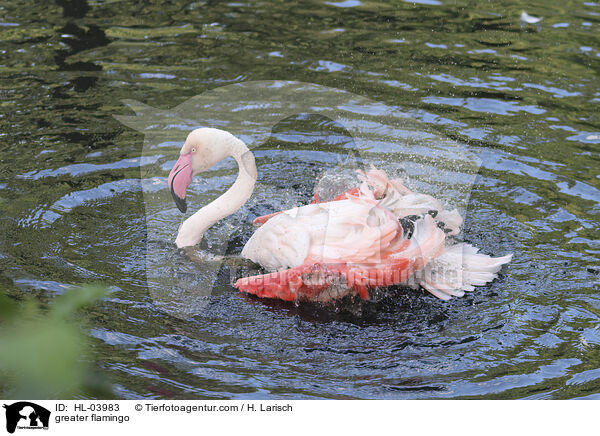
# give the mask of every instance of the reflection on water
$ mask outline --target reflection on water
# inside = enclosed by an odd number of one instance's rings
[[[0,284],[17,298],[28,292],[47,302],[71,284],[100,279],[115,290],[103,304],[88,313],[100,362],[113,380],[116,394],[128,398],[598,398],[600,390],[600,238],[600,158],[598,17],[600,6],[590,2],[536,2],[529,5],[528,14],[544,18],[540,28],[520,25],[521,4],[508,1],[474,4],[439,1],[402,2],[316,1],[309,4],[190,2],[108,2],[60,0],[40,13],[21,1],[0,5],[0,98]],[[209,294],[202,285],[207,255],[225,253],[234,259],[252,230],[250,219],[289,203],[308,202],[318,178],[351,155],[364,162],[386,162],[397,150],[391,138],[411,150],[402,156],[422,156],[432,150],[423,143],[448,140],[464,145],[482,162],[469,201],[464,239],[493,254],[516,253],[501,279],[464,298],[445,303],[421,292],[393,289],[373,302],[332,308],[258,300],[237,293],[228,282],[242,264],[218,264],[216,285]],[[278,119],[256,144],[260,187],[247,207],[212,230],[197,250],[197,262],[171,245],[179,219],[163,182],[182,139],[164,130],[151,153],[145,153],[148,137],[121,125],[112,115],[132,116],[123,99],[170,110],[211,89],[259,80],[311,82],[356,94],[418,119],[411,129],[399,128],[364,102],[345,107],[355,115],[340,123],[318,111]],[[230,101],[204,120],[218,128],[242,120],[239,134],[250,143],[257,130],[245,111],[264,99],[254,96],[248,101]],[[193,183],[191,199],[197,206],[223,192],[235,180],[235,163],[225,162]],[[165,253],[159,274],[168,285],[146,280],[148,250]],[[352,119],[385,140],[355,141]],[[185,318],[170,315],[155,293],[182,305]],[[181,134],[200,119],[196,112],[169,125]],[[411,166],[403,169],[426,188],[427,179]],[[471,173],[458,167],[453,176],[459,181]],[[147,232],[147,217],[161,230]]]

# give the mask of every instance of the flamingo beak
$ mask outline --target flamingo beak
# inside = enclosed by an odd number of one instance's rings
[[[191,182],[193,174],[192,163],[192,157],[191,153],[180,155],[180,156],[170,173],[168,177],[168,185],[176,205],[181,212],[185,213],[187,209],[187,205],[185,199],[187,188]]]

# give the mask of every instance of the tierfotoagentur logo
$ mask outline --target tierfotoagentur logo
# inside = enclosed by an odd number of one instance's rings
[[[50,416],[51,412],[45,408],[34,403],[25,401],[21,401],[8,405],[4,405],[6,417],[6,430],[10,433],[14,433],[16,429],[25,429],[29,430],[34,429],[48,429]]]
[[[481,163],[478,157],[463,145],[435,132],[415,114],[347,91],[315,84],[291,81],[251,81],[216,88],[193,97],[174,108],[162,109],[131,100],[123,102],[137,114],[115,117],[124,124],[144,134],[144,143],[141,160],[141,178],[147,235],[145,265],[148,287],[156,305],[175,316],[187,319],[207,307],[218,284],[228,281],[232,284],[243,275],[231,265],[241,260],[227,251],[231,239],[248,240],[248,234],[241,235],[261,210],[268,212],[290,209],[306,203],[292,183],[283,183],[293,171],[304,172],[299,179],[313,181],[312,191],[326,202],[357,184],[357,173],[376,168],[385,172],[392,179],[402,179],[411,189],[440,199],[448,211],[456,209],[463,218],[466,214],[471,190]],[[200,244],[180,250],[174,250],[175,237],[183,216],[172,200],[167,177],[189,132],[202,127],[210,127],[225,130],[239,138],[260,161],[254,190],[248,201],[237,212],[206,230]],[[311,152],[301,150],[263,149],[279,123],[287,119],[311,115],[326,119],[346,132],[334,152],[319,150],[320,156],[312,162]],[[211,169],[214,173],[206,177],[198,176],[188,185],[187,214],[197,211],[227,190],[235,182],[236,163],[224,161]],[[441,270],[422,270],[421,275],[439,275]],[[380,283],[377,277],[360,277],[374,283]],[[230,274],[239,276],[223,278],[224,265]],[[460,276],[446,278],[460,284]],[[263,204],[273,209],[265,210]]]

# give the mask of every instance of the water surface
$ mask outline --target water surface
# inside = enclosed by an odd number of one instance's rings
[[[130,398],[600,398],[600,169],[599,3],[542,1],[528,3],[528,14],[544,17],[540,29],[519,24],[520,2],[403,1],[259,2],[145,2],[60,0],[42,10],[32,2],[18,0],[0,5],[0,283],[15,299],[30,293],[46,303],[74,283],[102,281],[112,288],[111,296],[86,314],[100,365],[111,379],[116,397]],[[226,270],[209,297],[203,297],[198,312],[184,318],[169,314],[156,302],[146,277],[147,247],[163,249],[172,267],[170,276],[184,277],[186,283],[201,282],[202,272],[169,242],[148,238],[143,181],[166,176],[179,144],[165,144],[158,158],[143,157],[144,135],[119,123],[113,115],[133,115],[121,100],[130,99],[168,110],[212,88],[257,80],[303,81],[341,89],[408,113],[434,135],[463,144],[482,161],[469,202],[464,239],[493,254],[515,253],[499,280],[461,299],[445,303],[423,292],[395,289],[375,302],[335,310],[308,305],[298,306],[249,298],[231,288]],[[324,117],[305,115],[284,119],[256,152],[260,182],[278,192],[296,192],[298,202],[309,200],[317,175],[350,152],[363,153],[373,160],[386,161],[389,146],[360,151],[346,129]],[[284,196],[264,195],[224,224],[243,222],[226,242],[228,252],[237,253],[252,230],[247,217],[272,210]],[[235,180],[234,163],[224,163],[194,185],[196,206],[218,195]],[[157,188],[156,213],[164,213],[164,236],[173,235],[179,218],[165,188]],[[208,235],[204,251],[219,242]]]

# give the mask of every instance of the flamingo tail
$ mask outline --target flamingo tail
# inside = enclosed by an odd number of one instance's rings
[[[422,287],[440,299],[449,300],[452,296],[461,297],[466,292],[473,291],[475,286],[482,286],[496,279],[501,268],[512,259],[512,254],[494,258],[486,254],[478,253],[478,249],[467,243],[460,243],[446,247],[441,255],[428,264],[418,275],[417,279]]]

